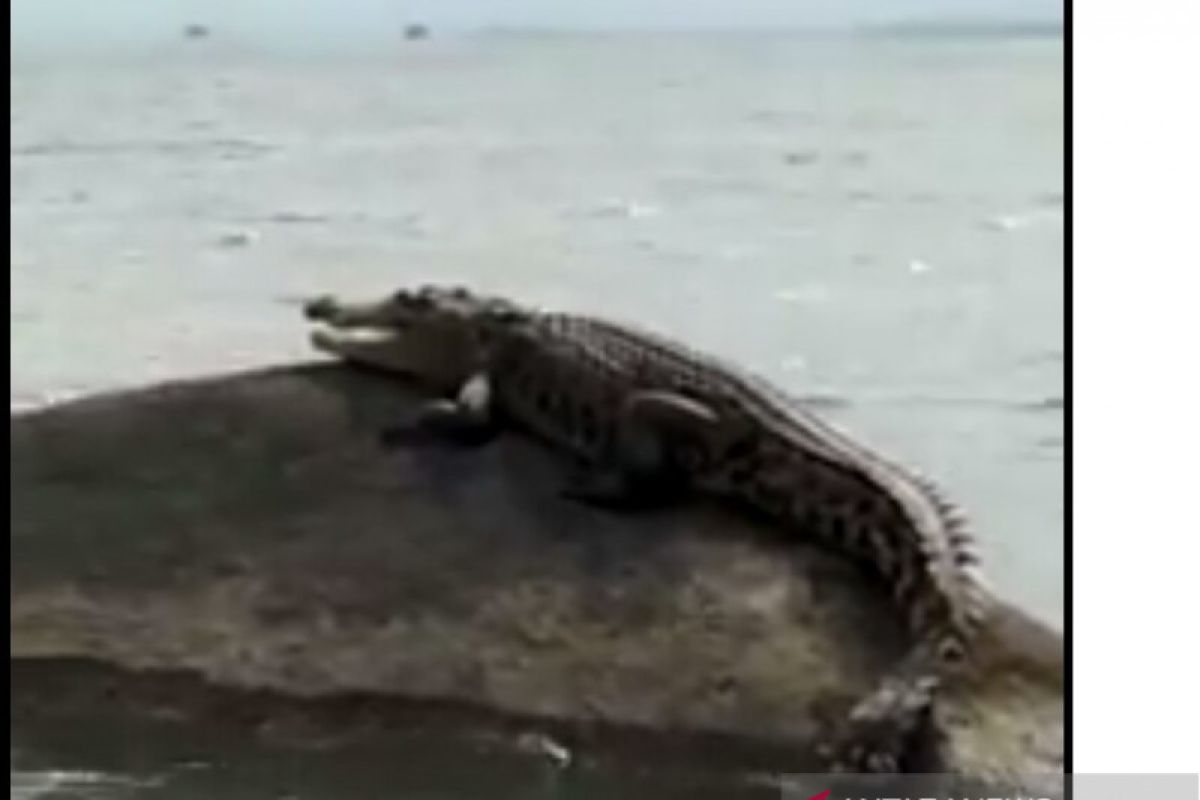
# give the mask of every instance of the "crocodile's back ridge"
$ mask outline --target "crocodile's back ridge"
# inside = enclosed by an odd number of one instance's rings
[[[633,388],[668,388],[714,405],[719,413],[736,415],[775,442],[775,467],[784,473],[779,480],[814,467],[840,475],[838,481],[890,507],[879,512],[899,517],[901,534],[863,536],[868,544],[857,543],[866,559],[881,555],[879,548],[889,548],[888,558],[906,561],[906,569],[921,575],[902,575],[893,589],[906,604],[910,621],[926,646],[945,651],[964,649],[987,614],[989,596],[980,574],[977,546],[964,513],[929,479],[888,460],[817,416],[767,381],[720,358],[705,354],[661,335],[604,319],[570,314],[541,314],[536,320],[537,336],[558,342],[564,358],[580,360]],[[889,579],[906,570],[891,566]],[[800,503],[811,522],[810,504]],[[783,485],[780,494],[799,489]]]

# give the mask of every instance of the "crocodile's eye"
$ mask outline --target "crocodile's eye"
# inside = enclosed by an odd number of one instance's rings
[[[483,310],[487,318],[501,324],[509,324],[519,322],[525,318],[525,314],[517,307],[502,301],[492,301]]]
[[[938,648],[938,654],[943,661],[950,665],[957,665],[964,662],[966,654],[961,642],[955,639],[946,639],[939,643]]]
[[[405,290],[397,291],[392,297],[392,303],[403,308],[419,311],[428,310],[434,306],[434,298],[428,287],[423,287],[417,291]]]

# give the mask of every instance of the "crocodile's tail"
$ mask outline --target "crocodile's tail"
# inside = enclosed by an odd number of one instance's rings
[[[897,572],[909,577],[893,584],[893,591],[906,609],[916,640],[910,652],[870,693],[854,705],[839,736],[833,759],[833,769],[863,772],[912,771],[911,757],[922,738],[936,736],[932,715],[936,695],[944,679],[961,667],[969,657],[971,644],[989,616],[993,598],[981,574],[977,544],[963,512],[929,481],[919,477],[913,479],[926,512],[911,515],[919,546],[900,555]]]
[[[924,561],[924,569],[915,570],[910,574],[923,576],[910,585],[908,609],[917,640],[909,654],[866,696],[852,707],[834,755],[833,769],[866,772],[891,772],[912,771],[911,757],[923,736],[936,736],[932,718],[935,697],[945,677],[960,667],[969,656],[970,645],[989,617],[993,601],[979,568],[980,562],[976,540],[961,509],[928,480],[917,476],[915,482],[932,508],[933,519],[916,517],[928,526],[921,531],[923,545],[914,556]]]
[[[924,625],[916,624],[920,650],[930,651],[934,662],[940,669],[953,668],[966,659],[971,642],[986,623],[993,605],[992,595],[982,575],[977,541],[970,529],[966,515],[958,505],[949,500],[939,488],[926,478],[920,476],[916,481],[934,506],[943,540],[943,558],[935,560],[933,577],[940,590],[941,602],[947,604],[942,613],[925,616]]]

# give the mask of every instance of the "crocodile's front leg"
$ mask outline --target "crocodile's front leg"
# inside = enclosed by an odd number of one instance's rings
[[[418,412],[413,420],[387,429],[382,434],[383,441],[390,445],[409,444],[425,440],[431,436],[437,439],[461,444],[476,445],[488,442],[498,433],[492,399],[493,395],[490,378],[483,372],[474,375],[465,382],[454,399],[438,399],[425,404]]]
[[[611,450],[600,463],[574,475],[563,493],[565,497],[610,509],[631,510],[661,505],[679,497],[686,487],[688,478],[683,448],[697,446],[718,423],[718,416],[707,405],[675,393],[648,390],[634,393],[624,404],[618,417],[616,435]]]

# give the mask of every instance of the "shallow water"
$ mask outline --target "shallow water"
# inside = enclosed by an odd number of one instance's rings
[[[774,36],[643,36],[489,37],[427,42],[391,53],[301,58],[224,50],[219,42],[99,61],[17,61],[11,79],[11,405],[15,408],[96,390],[311,357],[295,298],[328,290],[373,295],[405,282],[463,281],[548,305],[594,311],[642,323],[744,363],[788,388],[887,453],[934,476],[971,512],[983,542],[989,575],[1002,593],[1060,625],[1063,601],[1063,371],[1062,46],[1057,39],[869,39]]]

